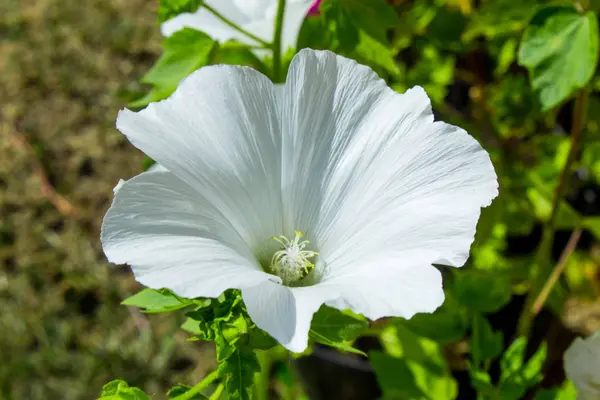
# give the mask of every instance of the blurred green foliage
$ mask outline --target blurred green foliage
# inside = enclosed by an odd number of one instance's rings
[[[438,118],[463,127],[478,139],[493,158],[500,184],[500,197],[482,213],[469,262],[462,270],[445,271],[446,302],[436,313],[387,321],[383,328],[366,327],[363,319],[322,309],[316,316],[311,338],[344,351],[367,352],[385,398],[450,399],[477,389],[481,398],[521,398],[527,390],[537,390],[536,399],[574,399],[574,387],[559,373],[564,340],[600,327],[584,303],[598,304],[600,293],[600,186],[600,76],[597,71],[599,1],[487,0],[323,0],[319,14],[307,17],[296,46],[329,49],[372,67],[395,90],[401,92],[416,84],[426,88]],[[109,383],[101,394],[110,398],[144,398],[137,386],[149,393],[164,393],[178,379],[192,382],[203,375],[196,370],[173,377],[170,361],[193,353],[194,362],[210,364],[196,348],[173,340],[173,328],[184,314],[150,317],[151,324],[116,304],[133,291],[129,278],[109,273],[98,243],[99,221],[118,176],[139,172],[140,155],[126,149],[113,127],[119,94],[135,108],[169,96],[183,77],[205,65],[222,63],[248,65],[269,75],[273,61],[236,42],[218,43],[203,32],[185,29],[164,40],[160,58],[155,15],[162,21],[183,12],[194,12],[202,1],[165,0],[140,16],[141,2],[67,1],[0,3],[0,29],[3,33],[0,95],[8,100],[2,111],[1,135],[23,135],[33,142],[33,156],[3,139],[0,169],[0,261],[0,289],[4,303],[0,336],[0,399],[88,398],[112,377],[126,378],[132,387],[122,382]],[[582,228],[584,233],[546,303],[547,307],[529,341],[513,339],[524,296],[537,279],[557,264],[572,231]],[[227,334],[230,322],[236,329],[222,344],[232,360],[221,369],[223,378],[248,368],[252,375],[263,362],[234,344],[252,342],[254,347],[271,348],[272,340],[253,328],[241,312],[209,319],[213,333]],[[198,339],[203,333],[199,310],[216,304],[177,298],[166,292],[143,291],[124,302],[150,313],[193,307],[182,327]],[[37,156],[55,188],[74,202],[80,216],[63,216],[39,192],[29,161]],[[274,374],[276,393],[291,393],[295,375],[288,368]],[[352,343],[360,333],[377,337],[382,349],[369,350]],[[562,318],[566,302],[579,304],[584,317],[578,320],[571,306],[569,318]],[[551,232],[547,257],[537,257],[544,232]],[[86,177],[82,167],[87,156],[98,171]],[[241,397],[251,381],[233,381]],[[156,62],[137,85],[134,81],[154,58]],[[553,325],[561,326],[556,338],[544,337]],[[182,385],[170,395],[183,394],[190,388]],[[102,303],[90,312],[86,305]],[[556,195],[562,183],[565,193]]]

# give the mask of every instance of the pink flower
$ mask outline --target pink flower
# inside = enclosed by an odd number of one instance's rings
[[[308,12],[308,15],[319,15],[320,13],[319,7],[322,0],[315,0]]]

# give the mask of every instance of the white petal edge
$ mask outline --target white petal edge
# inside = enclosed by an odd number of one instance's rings
[[[398,259],[398,265],[388,268],[401,268],[405,265],[430,265],[438,262],[460,267],[466,262],[481,207],[487,206],[498,193],[497,179],[489,156],[474,139],[461,129],[441,122],[434,122],[429,99],[422,88],[416,87],[403,94],[395,93],[368,67],[326,51],[302,50],[293,60],[288,74],[283,120],[283,161],[291,161],[283,166],[284,207],[290,207],[293,214],[291,225],[309,226],[313,231],[306,235],[315,242],[332,273],[344,275],[343,270],[364,264],[370,258]]]
[[[250,317],[258,327],[266,331],[291,352],[303,352],[308,344],[308,335],[313,315],[323,304],[342,310],[347,309],[360,313],[373,320],[388,316],[398,316],[408,319],[417,313],[433,312],[444,302],[441,273],[431,265],[420,268],[408,268],[390,274],[390,270],[383,267],[381,259],[376,265],[367,265],[363,274],[341,278],[330,279],[311,286],[290,288],[273,282],[265,282],[254,287],[248,287],[242,290],[242,295]]]
[[[573,381],[575,387],[577,388],[578,394],[582,399],[594,399],[600,397],[600,375],[596,372],[600,370],[600,329],[590,336],[584,339],[580,337],[576,338],[564,354],[564,368],[567,378]]]
[[[115,194],[115,198],[103,221],[101,239],[104,251],[109,261],[118,264],[129,264],[139,282],[151,288],[167,288],[184,297],[217,297],[226,289],[253,286],[270,279],[278,279],[263,272],[253,255],[219,211],[191,187],[166,170],[143,173],[122,184]]]
[[[326,300],[340,296],[335,286],[322,285],[303,287],[287,287],[272,281],[268,281],[254,287],[247,287],[242,290],[242,296],[250,317],[255,324],[275,338],[279,343],[292,352],[302,352],[307,348],[310,326],[313,315]]]
[[[192,28],[206,33],[214,39],[223,42],[231,39],[235,39],[247,44],[255,44],[255,42],[222,21],[210,12],[205,7],[201,7],[194,13],[182,13],[162,23],[160,28],[163,36],[168,37],[174,33],[185,28]],[[250,17],[243,12],[232,0],[213,0],[205,2],[218,11],[225,17],[237,25],[242,26],[250,22]]]
[[[270,237],[282,233],[280,186],[280,132],[274,86],[267,77],[247,67],[212,66],[199,69],[183,81],[172,96],[160,102],[151,104],[145,109],[137,113],[122,109],[117,119],[117,128],[128,137],[131,143],[196,190],[225,215],[243,240],[255,251],[269,244]]]

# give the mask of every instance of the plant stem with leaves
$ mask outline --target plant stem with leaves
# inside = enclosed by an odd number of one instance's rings
[[[282,36],[285,13],[286,0],[278,0],[277,14],[276,14],[274,35],[273,44],[273,81],[277,83],[282,82]]]
[[[535,261],[537,270],[533,285],[528,294],[518,325],[518,334],[522,336],[528,337],[535,314],[533,307],[535,301],[552,271],[552,265],[550,258],[551,251],[554,240],[554,235],[556,227],[556,220],[559,212],[559,208],[567,191],[569,178],[571,174],[573,165],[577,157],[582,134],[587,118],[587,114],[589,93],[586,87],[578,92],[575,100],[571,136],[571,146],[564,166],[561,171],[559,181],[554,194],[550,216],[544,225],[543,230],[542,239],[537,251]]]
[[[204,4],[203,6],[216,17],[229,26],[255,41],[259,43],[264,47],[270,48],[272,45],[264,40],[246,30],[234,23],[208,4]]]
[[[199,383],[183,394],[174,398],[173,400],[190,400],[194,398],[198,394],[207,387],[215,380],[218,378],[218,372],[219,371],[215,370],[208,375]]]

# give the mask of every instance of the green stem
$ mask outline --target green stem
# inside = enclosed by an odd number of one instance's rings
[[[261,371],[257,376],[255,382],[254,390],[255,394],[257,400],[268,400],[270,375],[272,361],[272,357],[270,356],[269,351],[255,351],[260,365]]]
[[[174,398],[173,400],[191,400],[195,395],[199,393],[211,384],[215,380],[218,378],[218,372],[219,371],[215,370],[208,375],[199,383],[183,394]]]
[[[282,37],[284,18],[285,14],[286,0],[278,0],[277,14],[276,15],[274,36],[273,43],[273,80],[276,84],[282,81]]]
[[[536,255],[535,262],[537,270],[532,287],[528,293],[522,313],[520,317],[517,331],[520,336],[528,337],[535,314],[533,307],[535,302],[552,271],[552,264],[550,261],[550,257],[556,225],[556,219],[558,215],[560,205],[562,202],[567,191],[569,177],[570,177],[573,165],[577,157],[582,134],[583,128],[587,119],[587,114],[589,93],[586,87],[579,91],[575,100],[571,136],[571,147],[564,166],[561,173],[558,184],[555,191],[552,204],[551,215],[544,225],[543,230],[542,239]]]
[[[220,397],[225,387],[226,386],[222,383],[220,383],[217,388],[210,397],[209,400],[218,400]]]
[[[204,3],[203,7],[204,7],[210,12],[224,23],[234,29],[250,38],[259,43],[263,46],[269,48],[271,47],[271,44],[242,28],[229,19],[227,18],[212,7],[205,3]]]

